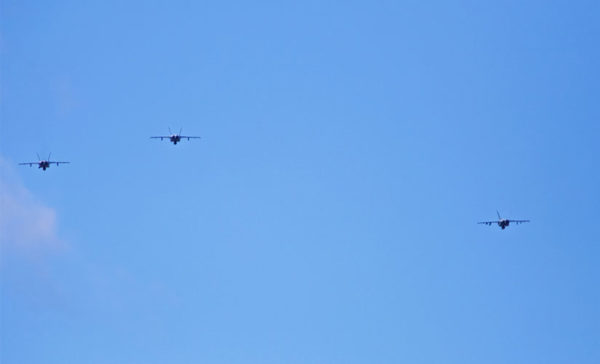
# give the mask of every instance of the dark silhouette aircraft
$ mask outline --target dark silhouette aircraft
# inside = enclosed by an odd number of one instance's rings
[[[172,135],[166,136],[153,136],[149,138],[155,139],[159,139],[164,140],[162,139],[167,139],[175,145],[183,139],[188,139],[186,140],[195,139],[199,139],[202,137],[194,136],[185,136],[181,135],[182,130],[181,128],[179,133],[172,133],[169,127],[169,133]]]
[[[496,224],[502,228],[503,230],[507,227],[512,223],[518,224],[530,222],[530,220],[517,220],[505,219],[501,218],[501,217],[498,211],[497,210],[498,220],[496,221],[488,221],[478,222],[478,224],[485,224],[489,226],[493,225],[491,224]]]
[[[19,165],[29,165],[30,167],[35,164],[37,164],[38,168],[42,168],[44,171],[52,165],[50,164],[56,164],[57,166],[61,164],[67,164],[71,162],[57,161],[51,161],[50,159],[51,153],[50,153],[47,160],[41,160],[38,153],[38,162],[31,162],[19,163]]]

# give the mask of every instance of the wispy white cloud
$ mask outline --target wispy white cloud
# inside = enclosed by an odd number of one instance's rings
[[[4,158],[0,157],[0,247],[4,253],[15,250],[21,253],[28,253],[37,254],[64,248],[65,244],[59,237],[57,231],[57,215],[55,210],[39,201],[21,182],[11,166]]]
[[[56,210],[42,202],[22,184],[13,163],[8,162],[0,156],[0,283],[2,290],[0,301],[6,300],[29,313],[50,312],[57,312],[71,316],[80,314],[93,316],[123,314],[136,319],[144,319],[154,317],[156,313],[154,307],[148,306],[146,302],[154,302],[161,307],[178,307],[180,303],[175,292],[163,281],[137,276],[125,267],[107,260],[91,258],[78,248],[79,244],[67,244],[59,232],[59,227]]]

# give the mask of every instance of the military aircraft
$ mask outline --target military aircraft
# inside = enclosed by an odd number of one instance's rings
[[[488,221],[478,222],[478,224],[485,224],[489,226],[493,225],[491,224],[496,224],[502,228],[503,230],[510,225],[511,222],[517,224],[526,223],[531,221],[529,220],[515,220],[505,219],[501,218],[501,217],[498,211],[497,210],[498,220],[496,221]]]
[[[41,160],[41,159],[37,153],[38,161],[39,162],[31,162],[19,163],[19,165],[29,165],[30,167],[35,164],[37,164],[38,168],[42,168],[44,171],[52,165],[50,164],[56,164],[57,166],[61,164],[67,164],[71,162],[57,161],[51,161],[50,159],[51,153],[50,153],[47,160]]]
[[[168,136],[153,136],[149,138],[155,139],[159,139],[164,140],[162,139],[167,139],[175,145],[179,142],[180,142],[182,138],[187,140],[194,139],[199,139],[202,137],[194,136],[185,136],[181,135],[182,129],[180,129],[180,132],[175,134],[171,132],[170,127],[169,130],[170,135]]]

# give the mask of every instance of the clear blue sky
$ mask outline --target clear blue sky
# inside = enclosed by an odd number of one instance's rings
[[[600,363],[600,168],[600,5],[599,1],[305,1],[292,2],[98,1],[5,1],[0,2],[2,223],[0,362],[9,363]],[[44,171],[16,165],[36,158],[36,152],[73,163]],[[168,133],[167,127],[204,138],[175,146],[148,137]],[[496,217],[496,209],[508,218],[531,219],[532,223],[502,229],[475,224]]]

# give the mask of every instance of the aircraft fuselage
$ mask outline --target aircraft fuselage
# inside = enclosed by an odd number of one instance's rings
[[[500,229],[504,229],[509,226],[510,222],[509,220],[502,219],[498,221],[498,225],[502,228]]]

